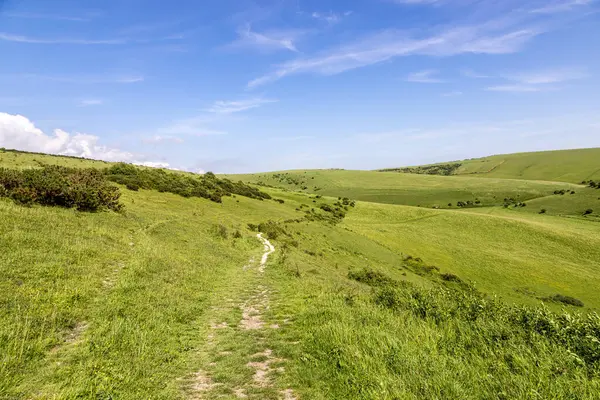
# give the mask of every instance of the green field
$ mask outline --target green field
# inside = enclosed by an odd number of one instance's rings
[[[131,191],[120,185],[125,211],[80,212],[59,207],[23,206],[6,197],[0,200],[0,399],[208,399],[225,398],[278,399],[596,399],[600,390],[600,251],[600,191],[572,183],[493,178],[329,170],[232,176],[257,184],[273,201],[226,195],[222,203],[150,190]],[[105,163],[32,154],[0,152],[0,168],[38,168],[41,163],[80,167],[107,167]],[[275,249],[263,266],[260,260],[267,249],[249,224],[260,225]],[[335,207],[339,197],[350,197],[344,218],[329,218],[328,208]],[[527,203],[526,207],[503,206],[507,197]],[[478,206],[458,208],[455,202],[479,199]],[[581,307],[555,301],[558,295],[581,302]],[[582,210],[597,201],[593,214],[583,217]],[[557,189],[569,190],[568,194],[553,195]]]
[[[453,175],[470,175],[489,178],[499,178],[554,181],[577,183],[589,180],[600,180],[600,148],[563,150],[496,155],[487,157],[451,162],[461,164],[459,168],[455,171]]]
[[[502,205],[506,197],[522,201],[549,195],[558,189],[579,190],[582,186],[559,182],[528,181],[512,179],[497,179],[483,180],[472,177],[448,177],[387,172],[332,170],[309,170],[307,171],[290,171],[270,173],[227,176],[232,179],[290,190],[336,197],[340,196],[370,202],[429,207],[449,208],[450,202],[454,208],[459,201],[480,201],[482,206]]]

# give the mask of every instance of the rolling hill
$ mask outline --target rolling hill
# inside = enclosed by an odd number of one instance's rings
[[[456,165],[456,169],[452,169],[452,175],[470,175],[478,177],[534,180],[555,181],[575,183],[591,180],[600,180],[600,148],[591,148],[588,149],[561,150],[508,154],[444,163],[442,164]],[[424,167],[412,167],[418,169]]]
[[[527,398],[531,393],[540,398],[596,398],[600,388],[600,294],[600,225],[596,211],[585,217],[577,213],[600,191],[568,182],[353,171],[307,171],[231,176],[257,185],[258,193],[211,177],[146,169],[139,177],[162,177],[156,190],[153,182],[117,179],[122,208],[92,212],[29,202],[0,190],[0,399],[90,398],[149,399],[245,398],[258,399]],[[40,169],[47,164],[103,170],[93,175],[98,179],[116,169],[113,164],[80,159],[0,151],[0,166],[12,171]],[[189,179],[211,190],[211,196],[166,184],[191,185]],[[27,185],[47,184],[42,180],[21,183],[21,195]],[[456,201],[479,201],[459,208]],[[19,174],[10,172],[11,186]]]

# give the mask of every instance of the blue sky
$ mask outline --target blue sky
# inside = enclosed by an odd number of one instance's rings
[[[244,172],[301,168],[343,168],[370,169],[450,160],[521,151],[600,146],[600,47],[600,2],[590,0],[179,0],[0,0],[0,146],[165,166],[193,171]]]

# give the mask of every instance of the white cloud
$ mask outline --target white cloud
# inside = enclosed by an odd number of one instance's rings
[[[210,118],[202,117],[194,117],[196,118],[191,118],[176,120],[167,126],[157,130],[157,135],[176,136],[182,135],[199,137],[206,136],[215,136],[228,134],[227,132],[206,128],[206,123],[211,122]]]
[[[590,5],[596,0],[559,0],[557,1],[553,1],[538,8],[533,9],[532,12],[535,13],[547,14],[564,12],[572,10],[578,7]]]
[[[443,93],[440,95],[443,97],[454,97],[463,95],[463,92],[461,91],[453,91],[449,92]]]
[[[563,68],[559,69],[552,69],[537,71],[520,73],[507,76],[508,79],[527,84],[535,85],[557,83],[573,80],[586,78],[588,76],[582,69],[576,68]]]
[[[185,141],[181,138],[176,136],[168,135],[165,136],[161,135],[154,135],[154,136],[147,138],[143,139],[144,144],[145,143],[154,143],[154,144],[158,143],[169,142],[179,144],[183,143]]]
[[[433,76],[438,74],[438,70],[427,69],[429,70],[425,70],[412,73],[405,80],[409,82],[420,83],[440,83],[445,82]]]
[[[513,84],[511,85],[500,85],[487,87],[486,90],[490,91],[507,92],[515,92],[519,93],[534,92],[539,92],[544,90],[548,90],[548,88],[533,85],[517,84]]]
[[[104,103],[103,100],[99,99],[84,99],[79,102],[79,106],[83,107],[92,106],[102,105]]]
[[[72,16],[53,14],[44,14],[21,12],[12,12],[3,14],[4,16],[14,18],[32,19],[53,20],[60,21],[83,22],[88,22],[92,18],[86,17]]]
[[[298,52],[295,43],[295,40],[306,32],[298,30],[286,30],[272,31],[260,33],[253,31],[250,25],[246,25],[246,26],[238,30],[238,39],[225,47],[234,49],[237,48],[248,48],[266,52],[281,50],[285,50],[294,52]]]
[[[102,74],[94,75],[48,75],[24,73],[25,74],[3,75],[10,78],[26,79],[65,83],[78,84],[130,84],[143,82],[145,79],[142,75],[136,74],[110,74],[100,75]]]
[[[257,98],[253,98],[251,99],[235,101],[218,101],[214,103],[211,107],[205,110],[206,111],[211,113],[222,114],[228,114],[240,112],[260,107],[265,104],[273,103],[278,102],[278,100]]]
[[[0,32],[0,41],[34,44],[59,44],[82,45],[120,45],[128,43],[123,39],[95,39],[97,40],[89,39],[65,38],[38,38],[12,34],[8,33]]]
[[[351,15],[353,11],[347,11],[343,13],[335,13],[331,11],[327,12],[312,12],[311,17],[317,20],[322,21],[330,25],[334,25],[342,21],[343,18]]]
[[[551,69],[536,71],[523,72],[504,76],[505,79],[515,83],[492,86],[485,89],[491,91],[516,92],[539,92],[557,89],[556,84],[562,83],[587,77],[587,75],[582,69],[574,68],[563,68],[559,69]]]
[[[481,54],[507,54],[517,52],[530,40],[539,34],[540,30],[532,29],[521,29],[509,31],[501,31],[492,24],[484,24],[476,26],[468,26],[449,29],[440,33],[419,38],[411,37],[404,31],[389,30],[365,37],[360,40],[312,57],[301,58],[278,65],[273,72],[258,78],[248,83],[248,87],[252,88],[293,75],[309,73],[327,75],[331,75],[384,62],[396,58],[414,55],[449,56],[468,53]]]
[[[38,128],[25,116],[0,113],[0,147],[52,154],[67,155],[109,161],[138,162],[139,158],[144,158],[130,152],[105,146],[100,143],[100,138],[93,135],[79,133],[71,134],[59,129],[54,130],[53,134],[47,134]]]
[[[463,69],[460,71],[463,76],[470,78],[479,79],[483,79],[490,78],[491,76],[484,74],[478,73],[471,69]]]

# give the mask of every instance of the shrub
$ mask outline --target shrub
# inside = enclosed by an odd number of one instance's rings
[[[540,212],[540,214],[544,214],[548,211],[545,209],[541,209]]]
[[[259,200],[270,199],[270,195],[241,182],[233,182],[227,179],[219,179],[214,174],[209,172],[201,176],[184,175],[170,172],[160,169],[140,168],[126,163],[118,163],[105,170],[106,179],[124,185],[136,185],[140,188],[154,190],[176,194],[185,197],[198,197],[221,203],[224,196],[239,195]]]
[[[395,280],[380,272],[368,268],[364,268],[361,270],[348,272],[348,278],[371,286],[383,286],[392,284],[396,282]]]
[[[264,233],[269,240],[275,240],[281,235],[285,235],[289,236],[285,230],[280,225],[273,221],[270,221],[261,223],[257,226],[257,231]]]
[[[462,280],[456,275],[449,273],[445,273],[440,275],[441,279],[445,281],[452,282],[462,283]]]
[[[240,231],[238,230],[236,230],[233,235],[232,235],[234,239],[238,239],[242,238],[242,235]]]
[[[140,186],[135,183],[130,182],[126,184],[126,188],[129,190],[134,191],[139,191],[140,188],[138,187]]]
[[[541,299],[543,300],[561,303],[578,307],[584,307],[584,303],[581,301],[573,297],[559,294],[543,298]]]
[[[102,172],[96,169],[79,169],[45,165],[41,168],[25,170],[0,169],[0,196],[8,197],[20,204],[27,205],[38,204],[48,206],[56,206],[68,208],[75,208],[80,211],[97,211],[103,209],[118,211],[122,210],[123,204],[119,203],[120,195],[119,189],[108,182]]]
[[[592,209],[588,209],[584,211],[583,215],[586,216],[584,215],[589,215],[593,213],[593,210]]]
[[[216,225],[213,225],[212,230],[213,235],[217,237],[219,237],[223,239],[227,239],[228,237],[228,230],[224,225],[220,224]]]

